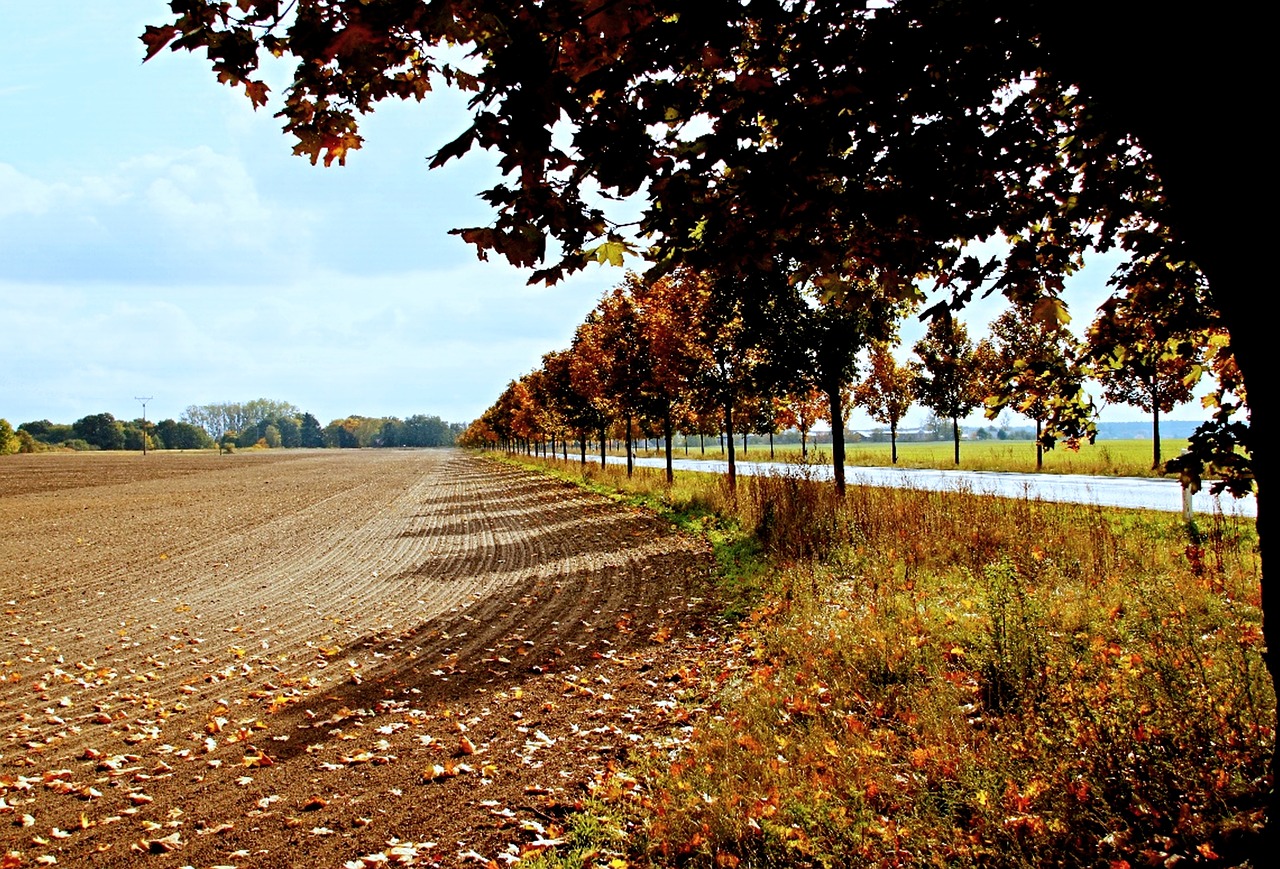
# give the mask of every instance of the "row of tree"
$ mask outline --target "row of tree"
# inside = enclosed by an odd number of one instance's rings
[[[819,421],[831,425],[836,487],[843,488],[844,429],[855,405],[889,428],[894,463],[899,423],[917,402],[949,422],[956,464],[960,461],[960,419],[983,407],[991,418],[1010,407],[1035,422],[1038,467],[1053,433],[1046,429],[1059,402],[1086,403],[1084,381],[1096,377],[1107,400],[1135,405],[1154,415],[1154,466],[1161,465],[1157,415],[1190,398],[1215,336],[1211,331],[1175,331],[1154,318],[1114,306],[1101,309],[1082,343],[1053,312],[1015,305],[990,324],[990,337],[974,344],[961,320],[947,312],[930,320],[927,332],[913,347],[914,360],[899,362],[894,344],[901,319],[913,311],[913,300],[862,288],[867,298],[854,308],[816,284],[794,281],[789,291],[774,287],[767,305],[749,305],[741,293],[724,293],[713,278],[686,269],[649,281],[632,274],[603,298],[578,328],[570,348],[545,355],[540,369],[514,381],[464,434],[462,444],[526,449],[576,440],[584,463],[588,441],[604,446],[611,436],[626,443],[629,470],[633,439],[655,437],[665,441],[670,479],[672,434],[727,436],[730,476],[735,475],[733,433],[769,434],[797,428],[807,454],[807,435]],[[1124,355],[1113,353],[1117,333],[1123,333]]]
[[[141,419],[119,420],[109,413],[90,414],[70,424],[55,423],[46,419],[23,423],[14,431],[8,422],[0,420],[0,453],[34,452],[53,447],[108,450],[197,449],[241,447],[291,448],[432,447],[451,446],[464,426],[447,422],[437,416],[417,415],[408,418],[348,416],[322,427],[316,417],[284,402],[261,399],[251,402],[190,406],[179,421],[168,419],[155,423]]]
[[[108,412],[84,416],[70,424],[54,423],[46,419],[22,423],[15,434],[21,439],[20,452],[33,452],[57,446],[75,449],[124,450],[159,449],[202,449],[214,446],[214,440],[199,427],[170,419],[155,423],[141,419],[119,420]]]

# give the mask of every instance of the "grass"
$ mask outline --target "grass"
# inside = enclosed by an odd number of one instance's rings
[[[1061,445],[1044,453],[1044,473],[1147,477],[1160,475],[1151,470],[1152,450],[1151,440],[1105,440],[1081,444],[1076,451]],[[962,441],[960,469],[1035,473],[1035,447],[1033,441]],[[956,469],[952,442],[899,443],[899,466],[911,468]],[[846,466],[888,466],[892,464],[890,444],[862,442],[846,444]],[[739,460],[770,461],[767,443],[751,440],[747,455],[743,457],[739,438],[734,453]],[[1188,445],[1186,439],[1162,439],[1162,455],[1166,460],[1179,454]],[[798,463],[802,461],[799,448],[775,448],[773,462]],[[724,459],[724,454],[718,447],[702,453],[692,443],[687,458]],[[817,464],[830,463],[830,446],[809,449],[809,461]],[[662,450],[648,450],[637,453],[648,458],[662,458]],[[675,458],[686,458],[680,444],[674,451]]]
[[[829,486],[796,477],[753,477],[742,482],[736,500],[717,481],[681,476],[671,502],[715,513],[696,524],[730,530],[736,545],[754,546],[749,577],[755,608],[737,627],[740,664],[716,690],[714,710],[679,740],[640,758],[598,790],[592,808],[604,829],[626,831],[625,855],[632,865],[743,867],[926,865],[1002,867],[1239,864],[1257,843],[1274,740],[1275,702],[1262,658],[1257,540],[1253,521],[1211,516],[1192,529],[1168,515],[970,495],[859,487],[840,500]],[[620,497],[664,500],[659,475],[626,477],[617,471],[593,481]],[[722,581],[732,588],[736,564],[722,559]]]

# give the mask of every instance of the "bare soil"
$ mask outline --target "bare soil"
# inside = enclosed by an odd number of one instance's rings
[[[675,533],[662,521],[562,484],[455,451],[274,451],[239,454],[39,454],[0,461],[0,859],[2,866],[255,866],[491,865],[558,841],[565,814],[632,749],[686,724],[685,713],[669,699],[716,641],[707,623],[709,555],[703,542]]]

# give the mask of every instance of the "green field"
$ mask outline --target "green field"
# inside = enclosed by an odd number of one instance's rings
[[[1149,439],[1101,441],[1081,444],[1075,451],[1062,445],[1045,452],[1043,473],[1118,476],[1157,476],[1151,469],[1152,443]],[[959,469],[1035,473],[1035,447],[1033,441],[962,441]],[[935,441],[898,444],[899,465],[904,467],[945,469],[955,468],[952,442]],[[887,466],[891,464],[890,444],[862,441],[846,445],[846,464],[850,466]],[[744,456],[740,437],[736,442],[736,458],[753,461],[769,461],[771,456],[767,442],[751,438]],[[721,459],[725,456],[717,444],[708,443],[704,454],[694,440],[689,447],[687,458]],[[1187,445],[1187,439],[1162,439],[1162,457],[1166,460],[1178,455]],[[801,461],[800,451],[792,446],[774,448],[773,461]],[[809,449],[809,462],[825,463],[830,461],[830,445]],[[683,442],[676,440],[674,455],[686,458]],[[662,450],[637,451],[639,456],[662,457]]]

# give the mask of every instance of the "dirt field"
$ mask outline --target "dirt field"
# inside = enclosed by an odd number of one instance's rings
[[[711,645],[702,596],[710,559],[702,544],[673,533],[660,522],[559,484],[452,451],[303,451],[238,454],[52,454],[5,457],[0,466],[0,866],[264,866],[487,865],[557,840],[563,815],[633,744],[661,737],[683,723],[670,698]]]

